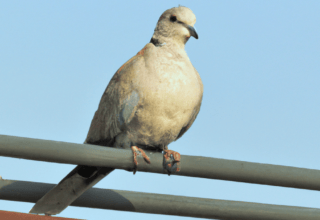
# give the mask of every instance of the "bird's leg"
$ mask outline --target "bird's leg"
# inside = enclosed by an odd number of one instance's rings
[[[138,146],[132,146],[131,148],[133,152],[133,158],[134,164],[135,166],[133,170],[133,174],[135,174],[137,169],[138,164],[137,157],[142,156],[147,163],[150,164],[150,159],[142,149],[137,147]]]
[[[172,173],[179,172],[180,170],[180,161],[181,155],[177,152],[170,150],[166,150],[168,149],[164,150],[163,161],[163,167],[168,171],[168,175],[170,175]]]

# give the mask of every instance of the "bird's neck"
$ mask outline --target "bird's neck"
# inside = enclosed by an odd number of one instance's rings
[[[179,50],[183,49],[184,51],[186,40],[163,36],[156,33],[155,33],[151,39],[150,43],[152,43],[156,46],[158,47],[166,45],[166,46],[170,46],[170,47],[179,49]]]

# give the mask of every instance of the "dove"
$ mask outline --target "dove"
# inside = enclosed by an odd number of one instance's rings
[[[198,35],[194,27],[197,18],[188,7],[179,6],[167,10],[160,16],[150,42],[134,56],[121,66],[113,76],[102,96],[98,109],[95,113],[86,139],[84,143],[96,145],[126,149],[133,149],[134,173],[138,166],[137,157],[143,157],[146,163],[152,163],[145,153],[144,149],[152,150],[164,153],[163,168],[170,173],[180,172],[180,153],[168,149],[168,145],[182,136],[191,127],[199,112],[203,94],[203,86],[200,76],[192,64],[185,50],[185,45],[191,36],[198,40]],[[83,193],[109,174],[114,168],[78,165],[56,186],[39,200],[29,213],[44,213],[48,215],[58,214],[68,206]]]

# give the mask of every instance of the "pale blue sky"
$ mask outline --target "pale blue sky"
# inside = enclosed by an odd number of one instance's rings
[[[308,168],[320,170],[320,113],[320,1],[157,1],[71,1],[2,1],[0,5],[0,134],[42,139],[80,143],[84,141],[92,118],[104,90],[115,71],[149,42],[158,19],[163,11],[179,4],[189,7],[197,17],[196,28],[200,39],[191,38],[185,47],[193,64],[200,74],[204,84],[204,97],[200,114],[190,130],[180,139],[168,147],[185,155],[195,155]],[[96,185],[104,188],[242,201],[320,208],[320,192],[233,182],[142,173],[133,174],[125,171],[116,171]],[[75,166],[0,157],[0,175],[6,179],[57,183]],[[156,215],[83,208],[69,207],[58,216],[88,219],[128,219],[164,219],[161,215]],[[0,200],[0,209],[22,212],[28,212],[34,204]],[[180,218],[167,215],[166,220]]]

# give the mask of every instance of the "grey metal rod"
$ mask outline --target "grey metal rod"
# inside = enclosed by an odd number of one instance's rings
[[[185,176],[216,179],[261,184],[316,190],[320,190],[320,171],[311,169],[300,168],[238,161],[204,157],[189,156],[181,155],[181,171],[175,174]],[[62,142],[43,140],[0,135],[0,156],[4,156],[50,162],[108,167],[112,167],[118,169],[133,170],[133,156],[131,150],[118,149],[84,144],[78,144]],[[158,152],[146,151],[151,160],[151,164],[140,162],[138,166],[138,171],[158,173],[167,173],[163,170],[162,163],[163,159],[162,154]]]
[[[281,220],[320,220],[320,209],[286,206],[264,204],[244,202],[221,200],[197,198],[193,197],[175,196],[162,194],[142,193],[127,191],[93,188],[91,188],[70,205],[74,206],[118,210],[125,211],[171,215],[205,218],[228,220]],[[0,199],[13,201],[30,202],[34,203],[39,199],[55,185],[51,184],[39,183],[22,181],[4,180],[0,180]]]

